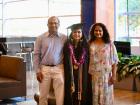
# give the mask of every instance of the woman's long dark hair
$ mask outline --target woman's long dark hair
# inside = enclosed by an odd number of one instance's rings
[[[91,43],[91,42],[96,40],[96,36],[94,35],[94,31],[96,26],[100,26],[101,27],[103,31],[103,35],[102,39],[104,42],[105,43],[110,43],[110,36],[108,31],[106,27],[103,23],[96,23],[92,25],[89,32],[90,38],[89,43]]]

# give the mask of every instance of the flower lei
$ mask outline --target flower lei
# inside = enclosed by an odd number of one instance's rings
[[[72,45],[70,44],[69,43],[70,55],[72,58],[72,63],[77,66],[79,67],[79,65],[84,63],[85,55],[86,53],[85,48],[83,48],[81,57],[80,58],[78,62],[76,59],[74,53],[74,49]]]

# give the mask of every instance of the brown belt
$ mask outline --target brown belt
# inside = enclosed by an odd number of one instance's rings
[[[44,66],[48,66],[53,67],[57,65],[46,65]]]

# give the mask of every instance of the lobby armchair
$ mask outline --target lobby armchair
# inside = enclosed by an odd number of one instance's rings
[[[5,55],[1,55],[0,58],[0,100],[2,99],[6,99],[16,97],[26,96],[26,63],[25,63],[23,58],[15,56]]]

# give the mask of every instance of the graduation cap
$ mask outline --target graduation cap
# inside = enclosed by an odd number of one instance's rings
[[[71,31],[78,29],[82,29],[83,27],[83,23],[76,23],[78,24],[74,24],[68,27],[67,28],[67,29],[71,29]]]
[[[69,30],[70,28],[71,32],[77,29],[83,29],[83,23],[79,23],[75,24],[70,25],[72,26],[67,27],[67,36],[69,36],[68,33],[69,35]]]

